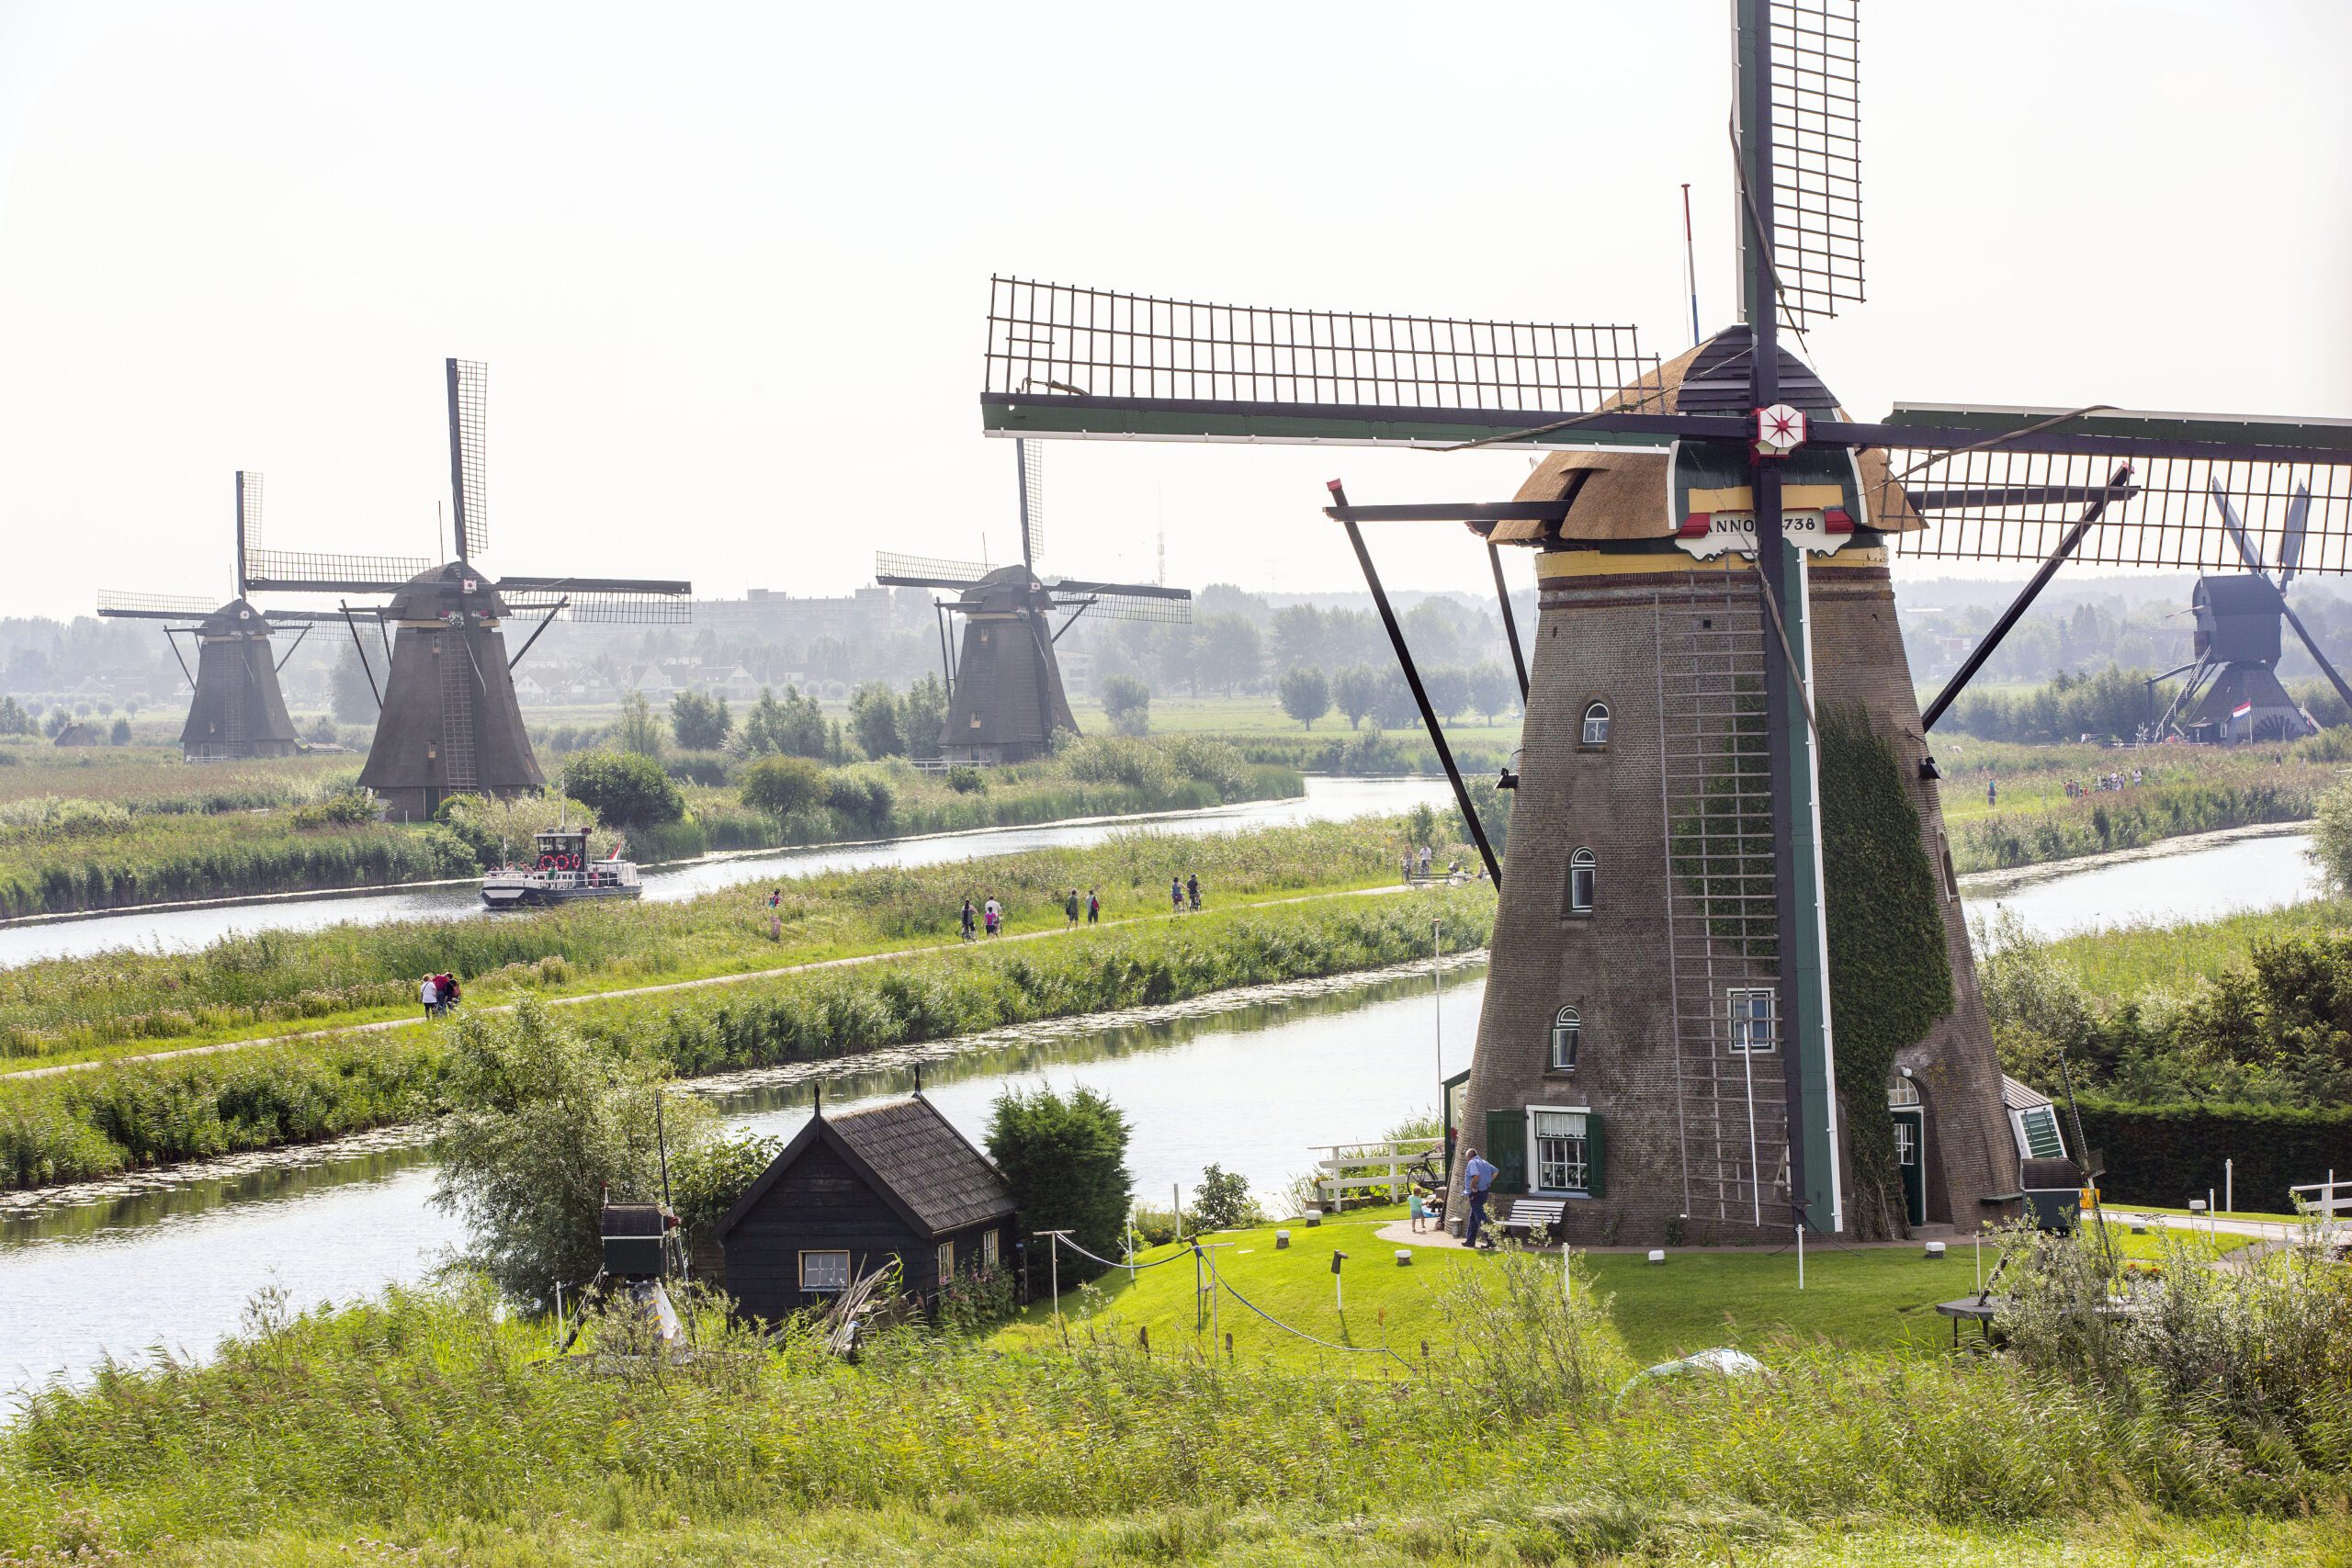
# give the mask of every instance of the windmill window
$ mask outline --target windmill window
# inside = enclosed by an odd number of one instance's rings
[[[1581,1029],[1580,1014],[1575,1007],[1563,1007],[1557,1012],[1550,1032],[1550,1066],[1554,1071],[1573,1072],[1577,1067]]]
[[[849,1283],[849,1253],[845,1250],[803,1251],[798,1254],[800,1289],[805,1292],[834,1292],[845,1290]]]
[[[1528,1145],[1532,1165],[1532,1188],[1539,1192],[1589,1193],[1593,1190],[1592,1117],[1588,1111],[1529,1107]]]
[[[1589,848],[1577,848],[1570,856],[1565,894],[1563,914],[1567,919],[1591,916],[1595,907],[1597,882],[1597,855]]]
[[[1731,1051],[1735,1055],[1771,1054],[1775,1049],[1775,992],[1769,988],[1732,988],[1728,993]]]
[[[1611,720],[1610,711],[1605,702],[1594,701],[1585,709],[1582,721],[1581,745],[1591,748],[1603,748],[1608,743]]]

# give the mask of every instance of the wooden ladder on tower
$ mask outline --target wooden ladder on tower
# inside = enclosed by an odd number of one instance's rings
[[[1703,570],[1688,572],[1686,584],[1654,595],[1668,944],[1684,1215],[1721,1223],[1758,1223],[1782,1207],[1769,1190],[1781,1160],[1787,1123],[1782,1071],[1777,1054],[1741,1051],[1732,1010],[1743,994],[1776,992],[1776,930],[1769,761],[1763,688],[1766,626],[1755,572]],[[1769,1003],[1776,1045],[1778,1008]]]
[[[471,657],[462,631],[454,628],[440,633],[442,655],[439,663],[443,776],[444,787],[450,793],[470,792],[477,787],[479,778],[476,755],[476,705]]]

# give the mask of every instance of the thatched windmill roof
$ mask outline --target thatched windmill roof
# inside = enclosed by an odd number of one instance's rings
[[[1513,496],[1520,501],[1558,501],[1577,487],[1566,519],[1555,536],[1563,544],[1616,542],[1671,537],[1679,521],[1669,514],[1667,455],[1661,450],[1627,448],[1602,452],[1562,451],[1547,454]],[[1607,400],[1610,410],[1665,412],[1744,412],[1747,380],[1747,330],[1734,327],[1695,346]],[[1868,448],[1857,454],[1862,493],[1872,513],[1868,524],[1883,532],[1917,531],[1925,525],[1889,481],[1885,453]],[[1781,374],[1787,401],[1840,421],[1848,416],[1812,372],[1783,349]],[[1495,524],[1488,536],[1495,541],[1541,547],[1555,541],[1548,525],[1532,522]]]

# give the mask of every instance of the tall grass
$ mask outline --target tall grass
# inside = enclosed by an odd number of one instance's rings
[[[881,964],[795,973],[705,992],[590,1001],[567,1018],[625,1054],[684,1075],[841,1056],[1029,1021],[1175,1000],[1226,988],[1377,967],[1424,954],[1433,915],[1466,947],[1487,940],[1494,901],[1487,889],[1232,910],[1078,933],[1065,941],[949,949]],[[322,1138],[433,1116],[442,1110],[447,1044],[442,1027],[419,1027],[116,1065],[47,1078],[0,1077],[0,1190],[87,1179],[130,1168]]]
[[[1060,926],[1062,898],[1070,888],[1100,890],[1107,919],[1163,910],[1170,872],[1197,873],[1209,900],[1386,881],[1400,840],[1390,824],[1363,822],[1295,825],[1227,835],[1185,836],[1141,829],[1118,832],[1101,843],[912,868],[883,867],[778,881],[783,941],[770,941],[765,887],[740,887],[678,901],[578,905],[513,919],[406,921],[230,936],[191,954],[117,951],[0,970],[0,1057],[23,1063],[126,1043],[218,1038],[266,1024],[406,1009],[419,976],[449,970],[478,993],[517,984],[610,987],[786,964],[890,945],[951,939],[963,898],[998,897],[1016,930]]]
[[[1009,1356],[918,1327],[888,1334],[854,1367],[822,1355],[802,1331],[766,1344],[707,1303],[692,1314],[696,1356],[547,1362],[545,1325],[507,1315],[486,1291],[392,1292],[380,1303],[297,1316],[266,1296],[210,1365],[104,1370],[88,1390],[47,1392],[0,1440],[0,1549],[135,1552],[171,1562],[223,1562],[250,1540],[315,1542],[322,1561],[377,1539],[521,1562],[648,1551],[672,1561],[836,1557],[844,1529],[865,1521],[870,1556],[917,1535],[975,1561],[1757,1561],[1775,1548],[1896,1527],[1961,1533],[1974,1562],[2086,1523],[2125,1531],[2156,1561],[2209,1517],[2314,1550],[2346,1524],[2343,1402],[2309,1402],[2305,1445],[2264,1443],[2196,1419],[2195,1399],[2120,1396],[2102,1385],[2014,1364],[1864,1355],[1794,1337],[1763,1348],[1769,1377],[1636,1382],[1603,1303],[1563,1301],[1555,1267],[1514,1259],[1459,1272],[1453,1334],[1403,1365],[1301,1370],[1122,1343]],[[732,1525],[753,1526],[767,1545],[738,1553],[697,1550]],[[588,1350],[637,1348],[628,1325],[597,1321]]]

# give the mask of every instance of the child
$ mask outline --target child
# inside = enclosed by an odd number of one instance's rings
[[[1409,1200],[1410,1227],[1414,1233],[1422,1233],[1428,1214],[1424,1192],[1418,1185],[1411,1189]]]

